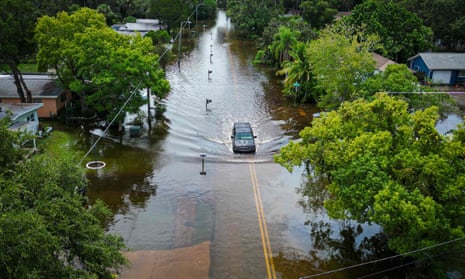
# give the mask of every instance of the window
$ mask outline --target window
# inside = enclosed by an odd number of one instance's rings
[[[237,133],[237,136],[236,134],[237,139],[242,140],[249,139],[253,139],[253,135],[250,133]]]

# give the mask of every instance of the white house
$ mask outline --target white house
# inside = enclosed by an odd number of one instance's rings
[[[151,31],[156,31],[161,30],[167,28],[163,25],[159,23],[161,22],[157,19],[136,19],[136,23],[115,24],[111,26],[114,30],[121,34],[132,35],[136,35],[134,34],[139,33],[143,36],[147,33]]]
[[[41,103],[0,103],[0,118],[10,117],[12,124],[8,128],[9,130],[27,133],[35,135],[39,132],[39,126],[38,109],[44,105]],[[33,143],[36,148],[35,139],[34,138]]]

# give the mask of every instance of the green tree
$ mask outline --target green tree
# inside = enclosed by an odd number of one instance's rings
[[[377,92],[408,92],[417,93],[422,92],[425,88],[418,84],[418,80],[412,72],[408,69],[406,65],[402,64],[392,64],[387,66],[384,72],[380,72],[376,74],[366,81],[363,85],[362,90],[366,91],[368,95],[372,95]]]
[[[18,140],[19,138],[17,134],[9,131],[7,127],[12,123],[8,117],[0,118],[0,138],[2,139],[0,142],[0,175],[4,174],[5,172],[9,171],[14,168],[14,163],[20,159],[21,153],[20,151],[13,148],[14,145],[18,145],[19,141]]]
[[[318,39],[311,41],[306,50],[306,55],[317,80],[319,89],[325,92],[320,101],[319,105],[324,108],[331,109],[336,107],[344,101],[351,101],[361,97],[359,90],[364,82],[375,70],[375,63],[371,53],[377,38],[369,37],[363,40],[361,35],[348,35],[340,32],[341,25],[336,25],[322,30]]]
[[[115,9],[121,16],[121,18],[125,18],[129,16],[138,17],[145,17],[148,10],[148,1],[144,0],[116,0],[116,5]]]
[[[308,45],[298,41],[291,49],[289,52],[291,59],[283,62],[281,70],[277,71],[277,75],[284,76],[284,85],[283,92],[286,96],[291,97],[295,100],[299,99],[300,101],[305,102],[309,99],[311,101],[316,102],[320,99],[322,92],[318,89],[316,80],[312,71],[311,65],[305,51]],[[295,86],[299,83],[298,87]]]
[[[410,57],[421,51],[425,51],[432,46],[432,29],[424,26],[420,17],[396,3],[391,1],[369,0],[357,5],[347,19],[349,23],[364,29],[365,33],[378,35],[385,51],[384,55],[398,62],[404,62]]]
[[[384,232],[389,239],[389,247],[399,253],[402,253],[464,236],[463,223],[465,216],[465,164],[463,158],[465,148],[463,135],[465,131],[463,124],[452,137],[441,136],[434,127],[439,117],[437,107],[431,107],[414,113],[410,113],[406,102],[384,94],[377,94],[372,101],[361,99],[351,102],[343,103],[338,110],[322,114],[322,117],[314,120],[311,127],[306,128],[299,133],[303,141],[287,144],[274,159],[291,171],[296,166],[303,164],[310,164],[312,177],[327,177],[329,196],[324,205],[333,218],[353,219],[362,222],[373,222],[382,226]]]
[[[21,156],[19,149],[11,148],[16,139],[2,122],[0,131],[3,143],[10,147],[7,157],[13,160],[14,168],[7,173],[0,173],[0,278],[112,278],[112,273],[128,262],[120,252],[125,246],[121,237],[104,232],[102,224],[111,217],[111,211],[98,201],[90,207],[83,206],[83,197],[79,190],[86,187],[86,182],[75,161],[68,155],[61,154],[61,159],[42,155],[36,155],[28,159]],[[0,153],[1,162],[6,158],[4,152]]]
[[[456,0],[444,0],[440,1],[434,0],[398,0],[399,4],[418,15],[423,20],[424,24],[433,30],[435,43],[442,48],[457,51],[465,51],[465,16],[462,11],[464,2]]]
[[[145,101],[137,91],[147,87],[152,89],[152,93],[159,97],[164,97],[169,89],[169,84],[164,78],[164,73],[160,68],[158,61],[158,56],[153,54],[154,49],[151,39],[138,36],[133,37],[121,35],[115,32],[111,28],[99,29],[88,28],[84,33],[76,34],[74,44],[71,49],[73,60],[77,61],[78,75],[84,79],[77,79],[70,83],[70,88],[74,91],[92,92],[86,98],[86,104],[100,113],[105,115],[111,120],[127,100],[131,98],[129,103],[125,106],[125,111],[136,112]]]
[[[35,51],[33,38],[34,24],[39,12],[35,6],[33,1],[7,0],[1,0],[0,5],[0,64],[2,67],[6,65],[10,73],[12,73],[17,90],[21,102],[32,102],[32,97],[31,92],[24,81],[21,71],[18,68],[19,63]]]
[[[103,14],[99,13],[95,10],[84,8],[70,15],[66,12],[59,12],[55,17],[47,16],[39,17],[35,30],[35,39],[38,45],[37,60],[40,68],[45,68],[49,67],[55,69],[57,76],[64,87],[68,89],[72,80],[84,78],[77,75],[77,61],[73,60],[71,48],[72,47],[75,34],[84,32],[86,28],[93,27],[99,29],[107,28]]]
[[[272,18],[279,16],[283,8],[281,1],[268,0],[264,1],[246,0],[229,0],[228,3],[227,13],[230,17],[236,28],[243,37],[254,38],[259,37]]]
[[[280,67],[284,61],[289,60],[289,52],[292,47],[297,43],[297,39],[301,34],[297,31],[293,31],[286,27],[280,27],[278,31],[274,36],[274,40],[270,47],[270,51],[274,56],[275,59]]]
[[[416,110],[429,108],[430,106],[434,105],[439,107],[441,114],[455,110],[455,102],[450,95],[444,94],[435,94],[435,89],[429,86],[423,86],[419,84],[417,79],[414,74],[410,71],[406,65],[402,64],[391,64],[386,67],[385,71],[376,74],[368,78],[363,84],[360,90],[361,94],[364,98],[368,98],[378,92],[386,92],[394,94],[399,98],[404,100],[409,103],[410,109]]]
[[[217,5],[217,1],[213,0],[205,0],[203,1],[199,1],[195,4],[197,7],[197,12],[196,19],[200,20],[213,19],[214,19],[216,15]]]
[[[331,0],[330,2],[332,3],[332,7],[336,8],[339,11],[350,11],[354,8],[353,7],[363,2],[363,0]]]
[[[337,14],[337,10],[331,7],[330,1],[320,0],[306,0],[301,3],[299,7],[303,10],[302,15],[303,19],[310,23],[311,26],[318,29],[323,27],[333,21],[336,14]]]
[[[110,25],[118,21],[119,20],[117,14],[116,15],[108,4],[101,4],[96,7],[96,10],[100,13],[104,14],[106,19],[107,24]]]
[[[170,58],[171,50],[167,50],[167,45],[170,41],[171,40],[171,36],[169,34],[166,30],[158,30],[156,31],[150,31],[143,37],[150,37],[152,40],[154,47],[154,53],[158,55],[159,57],[159,63],[163,70],[165,70],[167,65],[170,61]]]
[[[151,17],[159,19],[161,22],[167,26],[168,32],[179,27],[181,22],[190,20],[191,21],[195,20],[192,18],[188,19],[192,12],[191,6],[189,1],[183,1],[161,0],[150,0],[150,5],[148,14]]]
[[[46,17],[40,19],[38,23],[36,37],[39,43],[39,51],[38,58],[41,63],[55,66],[59,77],[64,86],[79,94],[81,98],[81,107],[83,112],[87,107],[102,114],[109,119],[113,118],[127,100],[132,100],[124,107],[125,111],[136,111],[144,101],[140,94],[134,94],[138,89],[149,88],[159,97],[163,97],[169,90],[169,84],[164,78],[164,74],[159,67],[158,58],[153,52],[153,45],[151,39],[138,36],[133,37],[121,35],[105,25],[103,16],[95,11],[84,8],[71,15],[64,13],[58,14],[56,18]]]
[[[295,39],[300,42],[307,42],[317,37],[316,32],[310,28],[309,24],[300,17],[294,16],[289,17],[282,17],[272,18],[271,20],[265,28],[262,35],[258,41],[258,46],[260,49],[256,57],[255,62],[262,64],[276,65],[277,61],[270,50],[271,46],[275,43],[275,37],[279,32],[280,28],[286,28],[293,31],[290,32],[298,35]]]
[[[144,37],[150,37],[154,45],[155,45],[162,44],[160,45],[166,44],[170,42],[171,38],[169,34],[166,30],[158,30],[156,31],[150,31],[144,35],[146,36]]]

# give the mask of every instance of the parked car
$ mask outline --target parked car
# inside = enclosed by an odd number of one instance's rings
[[[238,153],[254,153],[256,150],[255,141],[255,137],[252,128],[249,122],[235,122],[233,126],[231,138],[232,140],[233,152]]]

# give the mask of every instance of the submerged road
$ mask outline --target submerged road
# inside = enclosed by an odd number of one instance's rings
[[[271,108],[267,103],[262,83],[267,83],[266,77],[256,71],[249,62],[236,53],[233,45],[228,40],[228,19],[220,12],[216,25],[191,42],[198,44],[191,53],[183,57],[178,68],[175,64],[167,73],[172,89],[166,103],[165,121],[169,127],[168,135],[160,143],[149,184],[157,185],[157,195],[150,199],[144,209],[131,209],[125,214],[117,215],[111,231],[122,234],[132,251],[127,253],[133,267],[123,271],[121,278],[221,278],[278,278],[273,258],[273,246],[280,250],[278,239],[287,226],[280,220],[288,211],[278,199],[287,199],[285,205],[295,209],[298,197],[295,193],[295,182],[302,178],[297,174],[297,180],[283,168],[273,163],[273,156],[291,137],[279,126],[283,122],[268,113]],[[233,154],[230,137],[232,125],[235,121],[251,121],[257,136],[257,154]],[[201,153],[206,154],[204,165],[207,175],[200,176]],[[212,100],[207,108],[206,99]],[[278,218],[270,223],[266,219]],[[306,114],[302,111],[294,113]]]
[[[299,190],[306,182],[303,169],[297,169],[292,173],[272,161],[281,147],[296,138],[298,131],[309,124],[315,108],[302,106],[296,107],[282,96],[279,83],[271,73],[255,67],[252,63],[256,50],[251,42],[238,41],[229,37],[231,25],[221,10],[215,24],[198,33],[197,37],[183,36],[183,44],[193,49],[184,53],[179,64],[175,63],[166,71],[171,87],[170,95],[163,101],[166,111],[158,117],[149,134],[140,138],[125,138],[123,145],[103,141],[95,152],[108,164],[105,169],[88,173],[90,200],[100,199],[109,204],[114,214],[113,220],[108,226],[109,232],[120,234],[130,250],[126,254],[132,265],[120,273],[120,278],[290,278],[308,274],[312,267],[308,263],[309,251],[315,250],[315,244],[309,233],[308,219],[317,222],[328,221],[327,216],[319,209],[308,211],[302,204],[303,198]],[[257,152],[253,154],[233,154],[231,143],[231,129],[235,121],[249,121],[256,135]],[[201,154],[205,154],[203,169]]]

